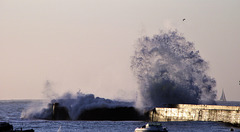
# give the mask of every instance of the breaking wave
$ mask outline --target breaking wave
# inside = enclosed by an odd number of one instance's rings
[[[135,104],[141,104],[140,108],[145,108],[149,107],[162,106],[165,104],[185,104],[183,103],[192,104],[211,104],[215,103],[216,93],[214,89],[216,82],[214,79],[207,75],[208,63],[201,58],[199,51],[195,50],[193,43],[189,42],[180,34],[176,31],[170,31],[168,32],[160,32],[159,34],[152,37],[143,37],[139,39],[136,47],[134,56],[132,56],[131,67],[138,80],[140,97],[138,95],[137,102],[128,102],[118,101],[96,97],[92,94],[84,94],[78,91],[76,94],[66,93],[62,96],[60,96],[53,91],[51,83],[48,80],[45,85],[45,92],[42,92],[52,101],[47,101],[43,103],[34,104],[23,110],[21,118],[34,119],[44,119],[53,120],[57,119],[64,120],[122,120],[134,120],[145,119],[144,115],[136,109]],[[125,116],[119,116],[120,113]]]
[[[92,94],[84,94],[80,92],[79,91],[76,95],[69,93],[67,93],[57,99],[52,100],[48,105],[44,104],[37,107],[30,106],[30,107],[22,112],[21,118],[34,119],[45,119],[52,120],[53,110],[52,104],[57,103],[62,107],[63,107],[67,110],[68,115],[66,116],[67,118],[59,118],[61,119],[65,119],[78,120],[80,115],[84,112],[85,112],[89,110],[100,108],[110,109],[123,107],[127,107],[129,108],[133,106],[133,103],[129,102],[113,101],[113,100],[96,97]],[[68,116],[69,114],[70,118],[68,118]]]
[[[138,80],[141,98],[141,106],[148,107],[160,106],[164,104],[178,104],[180,103],[197,104],[201,103],[206,104],[213,104],[216,97],[216,92],[214,88],[216,84],[216,80],[207,75],[208,63],[201,58],[199,51],[195,50],[193,43],[186,41],[182,34],[178,33],[178,31],[171,31],[165,32],[161,31],[160,33],[151,37],[143,37],[139,39],[136,45],[135,53],[131,61],[131,67]]]

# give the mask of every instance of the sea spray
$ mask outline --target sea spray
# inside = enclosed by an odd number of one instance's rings
[[[50,99],[50,100],[58,97],[58,94],[54,91],[53,86],[53,82],[52,82],[48,80],[47,79],[44,85],[44,89],[43,92],[42,92],[44,96],[48,99]]]
[[[34,107],[36,108],[30,107],[22,112],[22,118],[35,119],[47,119],[51,120],[52,118],[53,111],[52,108],[52,104],[57,103],[62,107],[63,107],[67,108],[68,112],[69,115],[72,120],[78,120],[78,119],[82,112],[86,111],[84,110],[89,110],[99,108],[107,108],[126,107],[132,107],[134,103],[130,102],[114,101],[115,100],[106,99],[98,97],[96,97],[92,94],[84,94],[80,92],[75,93],[77,94],[67,93],[56,99],[54,99],[46,106],[41,108],[39,107]]]
[[[32,119],[49,119],[51,118],[52,110],[48,108],[52,107],[50,102],[53,102],[54,99],[59,97],[59,95],[54,91],[53,84],[54,83],[49,80],[45,80],[47,81],[44,84],[44,88],[42,92],[42,93],[46,99],[37,101],[32,101],[34,102],[30,103],[28,107],[23,110],[21,114],[21,118]]]
[[[165,32],[161,31],[158,35],[154,35],[153,37],[143,37],[138,40],[136,47],[136,49],[131,61],[131,67],[138,80],[139,87],[141,96],[141,106],[145,107],[149,107],[160,106],[164,104],[177,104],[182,103],[197,104],[201,103],[208,104],[213,104],[216,96],[216,92],[214,89],[216,82],[214,79],[207,75],[208,63],[201,58],[199,51],[195,50],[193,42],[188,42],[183,36],[176,31],[171,31]]]
[[[107,108],[124,107],[129,107],[133,104],[132,103],[126,102],[115,101],[113,100],[97,97],[96,97],[92,94],[84,94],[80,92],[78,92],[77,95],[73,95],[69,93],[65,94],[62,98],[63,99],[58,99],[57,102],[58,102],[62,105],[68,108],[69,109],[69,113],[72,119],[77,119],[80,114],[85,110],[88,110],[96,108]]]
[[[36,119],[59,120],[80,120],[82,119],[86,120],[91,118],[92,119],[100,119],[98,118],[92,118],[91,115],[94,115],[90,112],[99,113],[101,113],[102,116],[105,115],[107,116],[101,118],[104,119],[111,119],[115,120],[122,119],[137,119],[142,118],[140,114],[133,106],[134,106],[134,102],[129,102],[113,100],[97,97],[96,97],[92,94],[85,94],[80,91],[76,93],[73,93],[67,92],[60,96],[54,91],[53,86],[51,81],[47,80],[45,84],[44,85],[44,89],[43,93],[46,98],[48,99],[41,102],[35,102],[33,103],[22,111],[21,118],[30,119]],[[109,114],[112,114],[117,111],[125,113],[133,112],[136,116],[119,117],[119,114],[114,114],[115,117],[107,118],[105,117],[109,117]],[[104,112],[101,111],[108,111],[108,113]]]

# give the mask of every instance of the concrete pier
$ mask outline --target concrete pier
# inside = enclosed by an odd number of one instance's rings
[[[240,126],[240,106],[231,106],[211,105],[200,105],[182,104],[178,104],[173,107],[175,108],[167,108],[157,107],[149,112],[149,118],[153,121],[216,121],[228,123],[235,125]]]

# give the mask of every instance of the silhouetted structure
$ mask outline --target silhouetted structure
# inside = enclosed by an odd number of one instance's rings
[[[112,120],[116,121],[125,120],[145,120],[146,118],[145,116],[141,114],[133,107],[117,107],[113,108],[97,108],[86,110],[81,113],[78,118],[78,120]]]

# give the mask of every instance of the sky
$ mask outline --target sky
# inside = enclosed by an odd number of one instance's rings
[[[53,90],[60,95],[65,92],[75,92],[80,91],[84,93],[92,93],[103,98],[134,100],[138,87],[136,79],[130,69],[131,61],[131,57],[134,53],[134,47],[138,38],[144,35],[151,36],[159,33],[161,29],[165,31],[176,29],[186,37],[187,41],[193,42],[200,54],[209,64],[210,68],[208,72],[210,76],[216,79],[217,85],[215,88],[219,99],[223,88],[224,89],[227,100],[236,101],[240,101],[240,69],[239,71],[240,63],[239,59],[240,55],[240,1],[238,0],[137,0],[20,0],[0,0],[0,100],[19,99],[38,99],[47,98],[43,93],[48,92],[43,86],[49,81]],[[186,21],[182,21],[185,17]]]

